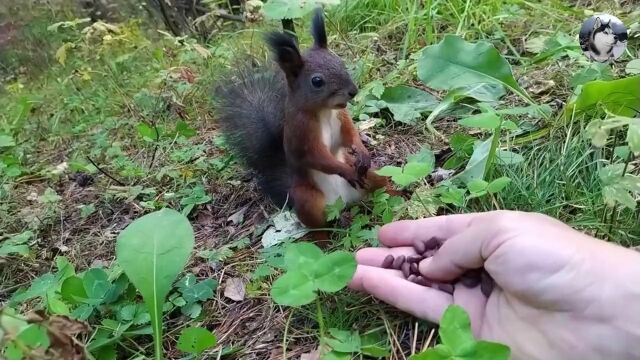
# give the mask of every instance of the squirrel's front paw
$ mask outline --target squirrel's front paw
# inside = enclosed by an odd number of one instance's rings
[[[357,188],[359,187],[364,189],[365,185],[364,177],[360,176],[357,172],[353,171],[349,171],[349,172],[341,174],[340,173],[341,178],[342,176],[352,187]]]
[[[360,178],[364,178],[369,170],[371,166],[371,159],[369,154],[366,149],[357,149],[355,145],[353,145],[350,150],[351,155],[355,157],[354,165],[356,172]]]

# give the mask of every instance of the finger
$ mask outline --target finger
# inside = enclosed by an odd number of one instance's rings
[[[497,233],[501,230],[492,222],[483,222],[466,231],[456,235],[447,239],[433,256],[420,262],[419,267],[420,272],[426,277],[436,280],[445,281],[452,280],[460,276],[468,270],[482,268],[485,262],[509,237],[502,237]]]
[[[379,231],[379,238],[382,243],[389,247],[402,246],[410,246],[417,240],[425,241],[433,237],[436,237],[445,240],[460,233],[469,228],[472,222],[482,222],[488,217],[490,213],[472,213],[468,214],[458,214],[426,218],[418,220],[406,220],[394,222],[383,226]]]
[[[396,257],[402,255],[407,256],[416,255],[415,250],[411,247],[397,247],[395,248],[365,248],[357,251],[355,255],[357,263],[363,265],[380,267],[385,258],[389,255]]]
[[[408,313],[420,318],[436,323],[439,321],[446,308],[454,301],[452,296],[441,291],[419,285],[405,280],[402,275],[395,271],[362,265],[359,265],[349,287],[354,290],[365,292],[386,303]]]

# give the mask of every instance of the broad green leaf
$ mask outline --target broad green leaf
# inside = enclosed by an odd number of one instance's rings
[[[507,177],[501,177],[499,178],[494,180],[490,182],[486,188],[488,192],[493,194],[502,191],[505,187],[509,185],[511,181],[511,179]]]
[[[626,174],[618,181],[620,185],[624,187],[630,191],[635,192],[640,194],[640,176],[638,176],[630,174]]]
[[[146,141],[152,142],[157,140],[160,136],[159,131],[157,134],[156,132],[156,128],[150,126],[145,123],[138,123],[137,128],[138,132],[142,138]]]
[[[57,279],[55,275],[50,273],[47,273],[34,280],[28,290],[21,293],[15,294],[11,301],[13,303],[21,303],[36,297],[43,297],[51,290],[56,288],[57,284]]]
[[[117,354],[116,350],[115,345],[107,345],[109,346],[104,346],[100,348],[96,351],[91,353],[95,356],[96,360],[117,360]]]
[[[325,338],[325,342],[335,351],[339,352],[348,353],[359,352],[361,348],[361,340],[358,332],[354,331],[346,331],[333,328],[328,330],[332,338]]]
[[[598,170],[598,175],[602,183],[606,185],[612,184],[616,182],[624,175],[623,172],[625,168],[625,164],[619,163],[615,164],[608,165]]]
[[[474,345],[475,340],[471,331],[471,326],[469,317],[465,310],[458,305],[449,305],[445,311],[440,321],[439,333],[442,343],[451,349],[454,354],[464,354],[468,349]]]
[[[389,341],[385,333],[378,331],[364,334],[360,337],[361,345],[360,353],[377,358],[389,357],[390,353]]]
[[[271,296],[275,302],[281,305],[296,306],[306,305],[315,300],[316,296],[313,280],[307,276],[304,272],[294,272],[287,272],[273,283],[271,291]]]
[[[323,355],[322,360],[351,360],[352,358],[351,354],[349,353],[343,353],[336,351],[332,351]]]
[[[427,126],[430,126],[436,118],[454,106],[454,105],[467,99],[474,99],[478,101],[490,103],[496,101],[505,94],[504,88],[501,84],[487,83],[479,83],[452,89],[447,94],[429,115],[426,121]]]
[[[584,84],[579,94],[573,97],[565,108],[565,117],[570,120],[574,113],[581,114],[594,110],[596,106],[600,104],[608,111],[616,115],[625,116],[635,116],[636,110],[640,108],[640,75],[631,77],[608,81],[597,80]]]
[[[314,267],[317,263],[324,255],[321,249],[314,244],[306,242],[302,242],[298,243],[294,243],[287,246],[284,259],[286,271],[301,271],[311,277],[313,277]]]
[[[407,86],[401,85],[393,87],[386,88],[380,98],[385,102],[394,115],[395,120],[406,123],[412,124],[416,118],[419,118],[423,112],[434,110],[438,103],[437,99],[432,95],[420,89]]]
[[[4,243],[0,245],[0,257],[15,254],[26,256],[29,254],[29,247],[26,245],[14,245]]]
[[[175,279],[185,266],[194,246],[194,235],[193,230],[187,218],[174,210],[167,208],[148,214],[134,221],[123,230],[118,237],[116,245],[116,259],[130,280],[141,293],[149,311],[154,331],[154,340],[156,356],[161,356],[162,322],[161,315],[164,301]]]
[[[195,130],[188,125],[185,121],[178,121],[176,124],[176,133],[187,138],[190,138],[196,135],[196,130]]]
[[[444,39],[438,44],[425,48],[418,63],[418,77],[428,86],[436,89],[447,90],[482,83],[499,84],[507,87],[525,98],[530,99],[526,93],[515,80],[512,74],[511,67],[494,46],[486,41],[481,41],[474,44],[467,42],[457,35],[445,35]]]
[[[11,136],[2,134],[0,134],[0,148],[7,147],[15,146],[16,144],[14,140]]]
[[[108,276],[106,272],[102,269],[98,268],[91,268],[85,272],[82,279],[84,288],[88,298],[93,299],[97,299],[102,300],[108,291],[111,286],[110,282],[108,280]]]
[[[215,347],[216,343],[216,339],[215,335],[205,328],[195,327],[192,327],[183,329],[178,339],[177,348],[182,351],[187,353],[198,354],[202,353],[205,350]]]
[[[502,129],[511,130],[517,130],[518,128],[517,124],[512,121],[508,120],[504,120],[501,125]]]
[[[392,181],[402,187],[405,187],[419,180],[419,179],[411,175],[404,173],[403,173],[396,176],[392,176]]]
[[[71,276],[75,275],[75,269],[72,263],[66,257],[62,256],[57,256],[55,259],[56,266],[58,270],[56,275],[60,283],[67,278]]]
[[[617,157],[621,159],[626,160],[630,153],[630,151],[629,146],[625,145],[623,146],[619,146],[615,147],[614,152],[614,153]]]
[[[602,192],[604,200],[607,205],[611,207],[615,206],[616,202],[630,209],[635,209],[637,205],[634,197],[630,194],[629,190],[619,184],[615,184],[613,185],[608,185],[603,187]]]
[[[338,4],[340,0],[270,0],[263,6],[262,10],[267,20],[271,20],[294,19],[303,17],[322,4],[331,5]]]
[[[32,348],[40,348],[47,349],[50,345],[50,341],[46,327],[36,324],[30,324],[19,333],[17,338],[21,341],[26,345]]]
[[[464,170],[456,176],[466,184],[475,179],[483,179],[487,161],[487,160],[491,146],[492,137],[489,137],[488,139],[482,142],[478,141],[474,144],[473,153]]]
[[[471,193],[478,193],[487,189],[488,184],[489,183],[481,179],[474,179],[467,184],[467,187]]]
[[[548,104],[544,104],[542,105],[531,105],[523,107],[508,107],[503,109],[499,109],[494,112],[500,115],[526,115],[532,118],[536,119],[542,117],[540,116],[546,117],[550,116],[553,110]]]
[[[58,296],[53,293],[49,293],[46,298],[47,302],[47,307],[48,311],[52,314],[61,315],[69,315],[70,311],[69,307],[64,302],[60,300]]]
[[[576,52],[580,50],[579,46],[573,38],[567,34],[562,32],[559,32],[544,39],[544,50],[532,59],[531,63],[538,63],[551,58],[558,59]]]
[[[448,186],[440,195],[440,199],[443,203],[450,204],[461,207],[464,205],[464,200],[465,190],[458,188],[454,186]]]
[[[389,166],[389,165],[383,167],[376,171],[377,174],[383,176],[397,176],[402,174],[402,168],[394,166]]]
[[[432,169],[435,163],[435,157],[433,153],[434,152],[427,148],[422,148],[418,153],[412,154],[407,157],[407,162],[410,163],[416,162],[420,163],[424,163],[428,164]]]
[[[460,133],[454,133],[450,139],[450,145],[452,149],[457,152],[462,152],[468,155],[472,155],[475,139],[475,138],[466,134]]]
[[[501,124],[501,120],[499,116],[492,112],[488,112],[486,113],[482,113],[465,118],[459,120],[458,122],[459,124],[467,127],[478,128],[484,129],[491,130],[498,128]]]
[[[431,165],[427,163],[414,162],[410,162],[405,165],[403,172],[405,174],[413,177],[417,180],[423,179],[430,174],[433,169]]]
[[[632,75],[640,74],[640,59],[635,59],[631,61],[626,65],[625,70],[627,74]]]
[[[496,153],[496,159],[497,159],[499,163],[506,165],[511,165],[520,163],[524,161],[524,157],[521,155],[510,151],[502,150],[497,150]]]
[[[94,306],[87,304],[82,304],[74,310],[71,314],[72,317],[79,320],[86,320],[90,317],[94,310]]]
[[[640,155],[640,118],[635,118],[630,120],[627,134],[627,139],[629,150],[633,152],[636,156]]]
[[[337,251],[332,253],[325,255],[315,263],[314,275],[315,285],[319,289],[326,292],[335,292],[340,290],[346,286],[352,278],[355,272],[357,264],[353,254],[345,251]]]
[[[577,87],[578,85],[582,85],[590,81],[597,80],[610,80],[614,79],[614,76],[610,66],[608,64],[600,63],[595,62],[590,64],[590,66],[574,74],[570,82],[570,87]]]
[[[22,360],[24,355],[21,349],[16,345],[14,341],[10,341],[12,342],[8,342],[4,348],[4,355],[6,358],[6,360]]]

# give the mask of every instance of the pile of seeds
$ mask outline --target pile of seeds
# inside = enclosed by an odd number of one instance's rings
[[[468,288],[473,288],[479,285],[483,294],[488,298],[494,288],[494,281],[484,269],[476,269],[470,270],[465,273],[459,278],[451,282],[447,283],[438,282],[427,279],[419,272],[419,262],[433,256],[438,250],[443,243],[440,239],[433,237],[426,241],[418,240],[413,244],[414,249],[417,255],[406,256],[402,255],[395,257],[392,255],[387,255],[383,261],[382,268],[401,270],[403,275],[407,280],[423,286],[434,288],[449,294],[453,294],[455,284],[459,283]]]

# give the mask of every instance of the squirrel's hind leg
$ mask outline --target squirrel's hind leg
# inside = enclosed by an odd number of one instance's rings
[[[323,193],[313,184],[307,181],[297,180],[294,184],[291,189],[290,193],[293,199],[295,212],[300,222],[312,230],[325,227],[327,223],[325,212],[325,198]],[[330,239],[328,231],[324,230],[320,231],[316,230],[310,232],[307,236],[315,243],[322,247],[328,243]]]
[[[394,189],[388,177],[383,176],[379,175],[374,172],[375,170],[370,169],[367,173],[365,185],[368,192],[374,192],[379,189],[384,188],[386,193],[393,196],[400,196],[405,197],[409,195],[404,192],[400,191]]]

